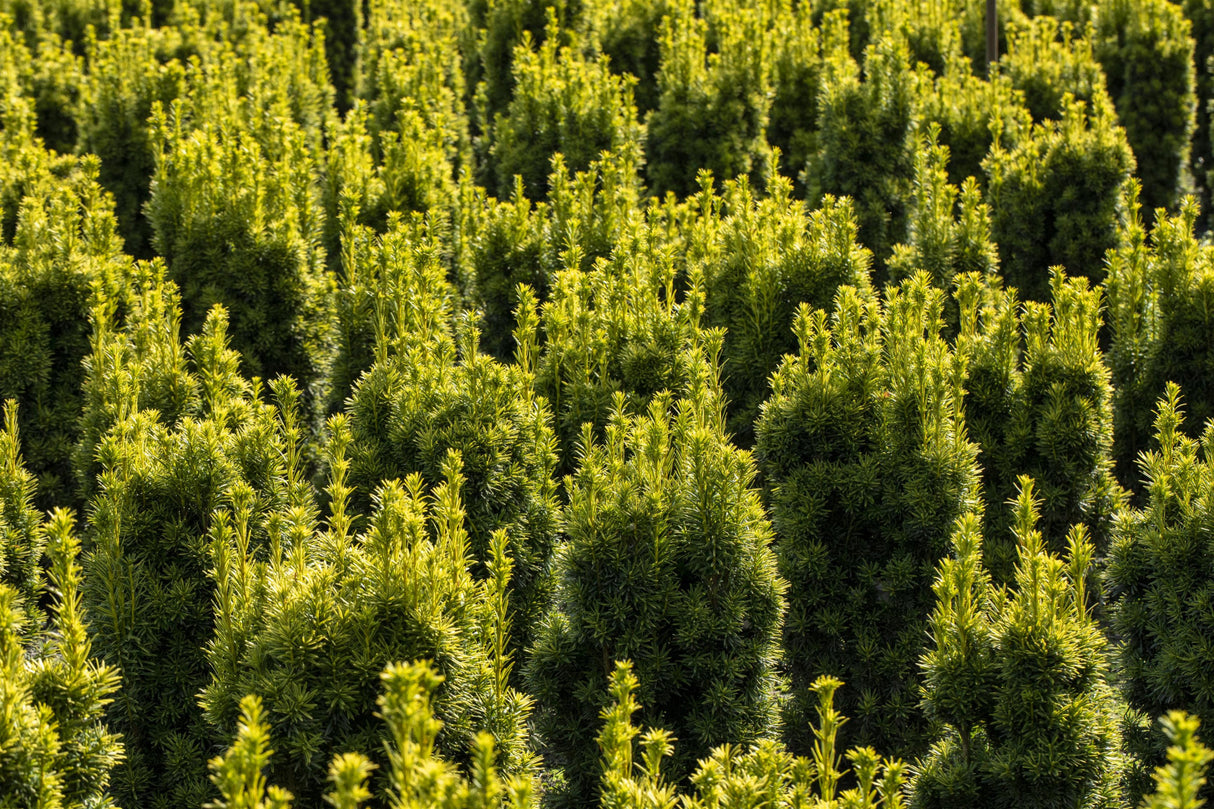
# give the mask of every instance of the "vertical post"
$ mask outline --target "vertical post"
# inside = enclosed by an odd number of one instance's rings
[[[986,0],[986,52],[987,74],[990,78],[993,66],[998,58],[998,45],[997,0]]]

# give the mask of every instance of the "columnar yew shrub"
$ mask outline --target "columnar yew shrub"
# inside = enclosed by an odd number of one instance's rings
[[[661,29],[663,18],[670,12],[670,4],[665,0],[598,0],[590,5],[595,9],[595,21],[599,45],[613,72],[635,77],[634,94],[637,110],[642,116],[658,106],[660,99],[657,78],[660,69],[661,49]]]
[[[461,259],[465,272],[472,280],[474,301],[482,311],[483,342],[486,352],[504,360],[511,356],[514,350],[513,329],[514,291],[519,284],[527,284],[542,298],[546,298],[554,264],[547,235],[551,220],[550,209],[545,203],[533,204],[526,197],[521,187],[517,186],[508,201],[500,201],[478,190],[471,192],[462,204],[461,217],[464,236],[464,253]]]
[[[330,323],[327,307],[330,290],[319,245],[322,234],[321,211],[316,183],[317,144],[323,103],[305,92],[314,84],[312,73],[324,65],[319,42],[284,24],[284,32],[264,39],[242,78],[238,54],[222,54],[187,74],[190,96],[155,114],[153,125],[156,165],[147,211],[154,230],[154,245],[181,289],[187,332],[197,332],[211,307],[218,302],[230,310],[233,342],[251,374],[266,377],[289,372],[306,387],[321,379],[327,358]],[[276,70],[287,74],[282,87],[269,87],[268,72]],[[238,79],[243,78],[257,91],[242,95]]]
[[[586,60],[572,47],[558,47],[558,39],[551,35],[534,51],[528,37],[517,47],[513,60],[514,92],[506,112],[495,120],[491,159],[500,197],[506,198],[513,191],[516,175],[521,175],[524,194],[533,200],[544,197],[553,154],[561,153],[570,172],[585,171],[604,151],[632,153],[634,165],[639,162],[644,142],[628,79],[610,73],[605,59]]]
[[[1208,69],[1209,59],[1214,53],[1214,4],[1209,0],[1186,0],[1180,5],[1191,27],[1190,32],[1194,42],[1193,62],[1195,69],[1195,122],[1191,137],[1191,149],[1189,157],[1190,179],[1203,206],[1208,210],[1210,200],[1208,172],[1211,166],[1211,150],[1209,100],[1214,92],[1214,77]]]
[[[913,139],[915,99],[926,78],[911,66],[906,40],[896,35],[884,36],[867,49],[862,68],[841,48],[825,56],[819,100],[819,126],[816,155],[810,160],[805,179],[809,199],[815,200],[825,193],[854,199],[860,242],[873,252],[878,268],[883,268],[893,246],[906,238],[907,206],[913,172]]]
[[[461,3],[449,3],[442,0],[421,0],[406,4],[385,0],[370,3],[366,35],[361,56],[359,97],[367,104],[372,134],[394,129],[403,110],[418,112],[429,127],[443,130],[445,145],[467,161],[469,119],[465,106],[468,89],[462,63],[461,44],[469,23],[467,7]]]
[[[769,185],[769,197],[758,201],[746,180],[727,183],[723,196],[719,230],[711,253],[704,259],[705,325],[726,329],[723,357],[724,390],[729,399],[729,430],[743,446],[753,444],[754,423],[769,392],[769,378],[784,356],[797,348],[791,325],[797,305],[804,303],[813,308],[827,308],[840,285],[868,289],[871,253],[857,243],[857,226],[850,200],[825,197],[819,209],[808,213],[802,203],[791,198],[791,184],[779,177]]]
[[[468,4],[471,23],[475,32],[475,47],[466,52],[465,71],[470,87],[476,90],[472,105],[475,110],[474,120],[481,136],[487,135],[497,115],[506,111],[514,91],[513,59],[518,45],[528,36],[535,44],[542,44],[550,34],[566,40],[563,44],[573,44],[586,27],[587,0],[472,0]]]
[[[1106,574],[1112,627],[1122,641],[1118,646],[1124,692],[1131,706],[1152,717],[1177,709],[1190,711],[1207,723],[1211,719],[1211,684],[1203,650],[1209,648],[1214,636],[1214,618],[1211,613],[1214,594],[1208,537],[1214,525],[1214,464],[1211,457],[1214,435],[1208,423],[1200,443],[1184,434],[1183,391],[1171,382],[1157,409],[1155,447],[1140,454],[1139,468],[1144,484],[1142,509],[1126,509],[1117,524]],[[1158,738],[1148,756],[1162,763],[1163,741]]]
[[[233,487],[209,531],[215,583],[215,635],[207,650],[213,677],[200,696],[209,722],[229,733],[235,726],[242,694],[255,694],[267,708],[269,726],[280,753],[268,764],[272,780],[309,806],[319,801],[332,755],[344,751],[366,751],[383,763],[383,733],[374,711],[379,672],[392,661],[432,660],[447,679],[435,701],[445,727],[437,742],[447,756],[461,760],[479,730],[495,735],[504,771],[515,772],[529,763],[526,722],[529,700],[510,687],[507,530],[493,533],[485,577],[472,577],[471,537],[466,529],[464,464],[458,452],[448,452],[442,461],[441,482],[431,485],[418,473],[375,487],[373,509],[361,519],[352,508],[353,481],[348,453],[356,440],[344,415],[331,419],[327,451],[331,517],[319,525],[310,490],[272,510],[262,510],[251,487]]]
[[[568,256],[569,265],[556,273],[548,300],[540,308],[533,291],[520,287],[516,334],[519,362],[535,371],[535,389],[549,401],[560,446],[560,472],[572,472],[577,466],[577,446],[587,423],[598,437],[602,435],[620,394],[627,413],[641,414],[660,391],[678,390],[689,380],[686,348],[698,339],[704,307],[704,293],[700,276],[693,271],[688,280],[689,288],[680,294],[677,257],[660,229],[633,220],[619,237],[619,243],[609,257],[585,266],[576,252]]]
[[[0,706],[0,802],[14,806],[105,808],[113,805],[108,788],[111,770],[122,758],[122,744],[104,721],[105,708],[119,684],[116,670],[92,657],[86,615],[80,602],[81,571],[77,561],[80,547],[70,511],[56,510],[43,520],[33,509],[34,477],[22,467],[15,402],[7,402],[0,437]]]
[[[987,281],[971,276],[960,279],[956,296],[961,315],[958,351],[966,355],[968,375],[965,411],[969,437],[980,446],[978,461],[983,471],[985,558],[991,575],[998,584],[1011,583],[1018,552],[1008,526],[1009,511],[1002,506],[1014,496],[1020,475],[1033,476],[1040,499],[1038,529],[1049,552],[1061,554],[1072,525],[1083,524],[1097,552],[1104,553],[1124,493],[1113,475],[1113,391],[1099,344],[1102,296],[1082,278],[1069,279],[1058,271],[1052,279],[1052,304],[1020,303],[1014,292],[991,287]]]
[[[922,83],[916,106],[917,128],[917,146],[934,125],[939,127],[938,141],[949,148],[948,172],[949,182],[960,188],[970,176],[982,181],[985,177],[982,164],[994,142],[1013,143],[1024,130],[1031,128],[1032,118],[1021,97],[1005,74],[997,72],[988,79],[974,73],[982,71],[966,58],[956,57],[947,61],[943,73],[934,77],[930,84]]]
[[[549,567],[560,522],[554,475],[557,459],[551,416],[544,402],[533,393],[532,371],[517,364],[505,365],[478,351],[475,332],[463,329],[459,346],[447,333],[403,335],[394,346],[377,348],[377,361],[357,383],[347,404],[353,441],[350,459],[350,480],[356,491],[354,506],[367,513],[371,495],[384,481],[418,474],[427,487],[437,487],[445,480],[448,452],[455,451],[461,455],[468,516],[468,549],[477,579],[487,576],[493,532],[505,530],[514,564],[511,580],[512,608],[517,618],[510,648],[524,650],[550,598],[552,583]],[[397,301],[402,307],[414,303],[406,293]]]
[[[660,394],[640,416],[626,415],[621,395],[601,443],[586,429],[578,471],[568,479],[567,541],[555,562],[559,582],[555,603],[537,634],[529,668],[537,709],[537,728],[546,746],[550,765],[563,767],[567,784],[565,799],[578,806],[593,800],[598,758],[593,741],[600,711],[607,705],[615,659],[630,659],[638,673],[645,719],[670,731],[682,744],[667,770],[676,781],[690,773],[691,763],[724,742],[748,744],[774,734],[777,718],[777,662],[784,587],[770,549],[770,527],[752,483],[755,472],[750,455],[731,446],[724,434],[722,406],[711,355],[694,363],[695,374],[680,394]]]
[[[944,296],[921,274],[887,291],[883,301],[847,286],[840,289],[832,315],[802,307],[794,324],[799,353],[786,358],[772,380],[773,392],[756,426],[756,451],[769,497],[782,576],[789,581],[789,611],[783,634],[793,694],[784,726],[794,752],[808,752],[809,684],[825,673],[845,679],[849,686],[840,696],[852,719],[843,737],[902,755],[917,755],[926,749],[928,725],[920,713],[915,667],[932,602],[932,569],[947,549],[950,526],[957,517],[979,507],[977,448],[966,440],[962,417],[963,359],[955,357],[941,334]]]
[[[331,81],[337,103],[347,109],[352,103],[358,80],[359,59],[365,27],[364,10],[368,4],[361,0],[295,0],[301,12],[302,21],[307,24],[316,23],[318,28],[323,19],[324,47],[330,71]]]
[[[902,0],[895,3],[874,3],[871,18],[873,39],[891,35],[903,38],[909,49],[912,63],[922,63],[937,75],[944,74],[951,64],[962,58],[961,28],[957,23],[957,6],[950,0]]]
[[[1096,95],[1089,107],[1073,99],[1064,99],[1060,120],[1037,124],[1012,144],[995,143],[984,165],[987,175],[987,199],[992,211],[992,236],[998,247],[1005,280],[1029,300],[1046,300],[1049,289],[1049,268],[1060,264],[1073,276],[1083,275],[1096,283],[1104,278],[1104,253],[1115,245],[1121,198],[1135,163],[1111,105],[1103,95]]]
[[[1008,33],[1007,52],[1000,58],[999,67],[1002,74],[1008,77],[1013,88],[1023,93],[1023,102],[1035,122],[1062,119],[1066,109],[1064,98],[1068,95],[1090,107],[1098,96],[1107,99],[1105,79],[1100,64],[1094,57],[1092,44],[1088,39],[1076,35],[1072,25],[1047,16],[1026,20],[1012,28]]]
[[[1109,358],[1114,386],[1115,446],[1119,474],[1125,485],[1141,489],[1136,463],[1140,453],[1152,445],[1154,406],[1168,383],[1179,384],[1187,403],[1183,431],[1196,437],[1214,414],[1214,253],[1194,236],[1200,214],[1194,200],[1187,199],[1176,216],[1164,216],[1156,222],[1149,236],[1137,215],[1136,201],[1131,197],[1127,204],[1130,209],[1116,250],[1109,252],[1107,290],[1111,344]]]
[[[337,348],[330,372],[328,413],[339,411],[361,375],[398,346],[409,345],[409,341],[437,339],[448,334],[456,293],[446,279],[440,230],[416,218],[408,221],[390,219],[387,232],[381,235],[349,220],[359,217],[356,211],[347,210],[341,248],[341,274],[336,296]]]
[[[37,487],[37,480],[25,467],[22,461],[18,422],[18,407],[15,400],[6,400],[3,412],[3,431],[0,435],[0,584],[11,591],[16,618],[30,630],[37,630],[41,622],[38,607],[44,585],[41,564],[46,538],[41,528],[42,521],[33,503]]]
[[[152,230],[143,209],[150,195],[150,184],[155,165],[154,141],[148,120],[155,104],[168,105],[183,92],[184,70],[180,62],[166,57],[183,44],[181,34],[174,29],[123,29],[107,39],[88,41],[88,68],[82,89],[79,110],[79,147],[81,151],[97,155],[100,160],[99,182],[114,196],[119,231],[124,239],[126,251],[138,258],[151,258]]]
[[[1142,183],[1142,200],[1150,220],[1158,207],[1174,210],[1181,193],[1189,156],[1189,143],[1195,124],[1195,97],[1194,44],[1190,34],[1191,26],[1179,7],[1163,0],[1104,0],[1097,7],[1094,41],[1095,55],[1104,70],[1109,90],[1137,163],[1136,175]],[[1209,67],[1199,62],[1204,73]]]
[[[76,503],[71,462],[81,411],[81,361],[89,351],[88,318],[93,287],[126,267],[115,230],[112,203],[97,183],[97,160],[58,159],[35,143],[14,148],[12,171],[4,180],[0,203],[5,221],[13,215],[13,231],[5,234],[0,250],[0,397],[14,397],[23,403],[20,414],[29,469],[41,479],[39,503]]]
[[[122,685],[108,716],[127,744],[127,760],[115,773],[115,796],[125,805],[163,806],[200,805],[209,795],[204,762],[212,741],[195,698],[210,676],[205,651],[213,629],[211,562],[207,536],[214,510],[237,483],[255,491],[254,502],[263,509],[287,496],[286,467],[299,437],[287,438],[273,407],[260,401],[258,390],[238,374],[239,356],[227,347],[223,310],[214,311],[201,333],[182,345],[178,336],[179,313],[162,277],[151,275],[130,303],[132,311],[125,328],[116,328],[106,306],[99,304],[86,384],[85,436],[80,457],[83,474],[97,470],[90,500],[91,553],[84,588],[98,654],[121,671]],[[289,398],[289,386],[279,386],[279,398]]]
[[[359,91],[360,103],[340,120],[334,115],[326,122],[325,178],[321,193],[325,212],[325,242],[331,266],[338,264],[338,236],[346,214],[346,196],[358,201],[359,221],[385,231],[389,213],[418,211],[440,218],[456,203],[456,169],[469,169],[471,158],[467,115],[464,109],[465,90],[458,36],[465,21],[462,6],[432,2],[403,4],[386,2],[371,4]]]
[[[773,31],[776,37],[773,67],[773,94],[768,122],[767,139],[772,146],[780,150],[780,169],[782,174],[792,180],[799,195],[805,192],[800,176],[816,151],[816,136],[823,51],[830,52],[846,45],[823,44],[823,40],[846,36],[846,20],[838,13],[827,15],[819,24],[814,23],[812,3],[798,4],[791,17]]]
[[[993,807],[1123,807],[1119,790],[1120,766],[1117,701],[1109,682],[1106,642],[1091,610],[1086,584],[1094,551],[1081,526],[1069,533],[1065,558],[1050,553],[1037,527],[1038,509],[1031,478],[1024,477],[1016,500],[1013,530],[1019,548],[1013,587],[995,588],[982,564],[983,539],[978,516],[969,514],[957,523],[952,556],[941,561],[935,587],[937,603],[931,617],[931,639],[922,663],[925,685],[924,710],[946,728],[924,760],[913,785],[912,807],[988,806]]]
[[[766,47],[767,34],[756,9],[730,9],[713,21],[719,27],[716,53],[708,50],[707,23],[695,15],[694,3],[679,0],[663,22],[661,37],[661,64],[658,77],[659,106],[647,116],[646,162],[650,190],[658,196],[671,192],[683,197],[695,192],[697,172],[704,168],[723,181],[747,174],[758,188],[769,169],[770,149],[766,140],[771,89],[771,56]]]
[[[907,242],[895,246],[889,261],[889,275],[898,281],[920,272],[926,272],[934,285],[943,290],[951,290],[958,276],[973,272],[983,277],[996,275],[998,267],[997,246],[991,241],[990,208],[984,203],[976,180],[969,176],[960,189],[949,182],[950,149],[939,142],[939,125],[932,124],[917,146],[914,163],[914,183],[910,200]],[[950,326],[956,326],[957,311],[947,302],[946,311]]]

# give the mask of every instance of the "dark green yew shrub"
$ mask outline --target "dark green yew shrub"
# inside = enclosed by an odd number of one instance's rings
[[[549,36],[558,36],[563,45],[580,46],[588,24],[588,4],[586,0],[468,0],[469,27],[472,38],[465,48],[464,74],[472,94],[469,106],[476,136],[482,139],[478,153],[480,157],[486,156],[492,128],[497,116],[506,112],[514,91],[513,59],[517,48],[527,38],[536,45],[542,45]]]
[[[969,60],[957,59],[946,64],[945,72],[921,86],[917,107],[918,128],[916,150],[918,161],[924,134],[930,135],[932,126],[939,127],[938,142],[949,149],[948,181],[960,189],[971,176],[984,183],[986,175],[981,166],[994,142],[1013,143],[1032,125],[1031,116],[1022,98],[1006,75],[997,74],[989,81],[974,74]]]
[[[384,764],[384,735],[375,710],[379,672],[392,661],[432,660],[446,678],[434,705],[445,726],[436,743],[446,756],[461,760],[479,730],[493,733],[504,772],[516,772],[528,765],[527,698],[510,687],[508,588],[512,566],[506,550],[513,527],[493,533],[484,567],[488,575],[472,576],[474,538],[466,531],[464,462],[457,451],[444,454],[441,483],[429,484],[419,473],[375,487],[373,509],[362,519],[351,507],[353,467],[347,455],[363,436],[352,434],[345,416],[330,420],[327,455],[331,517],[321,525],[310,488],[302,486],[274,509],[263,510],[250,486],[233,486],[209,531],[215,583],[215,635],[207,650],[213,677],[200,696],[208,720],[226,734],[235,730],[242,695],[255,694],[266,707],[270,730],[280,749],[267,766],[272,779],[306,805],[318,805],[332,755],[346,751],[366,751]]]
[[[944,295],[922,274],[886,291],[883,301],[846,286],[839,291],[832,315],[802,307],[794,324],[799,353],[786,358],[772,380],[773,392],[756,426],[756,452],[768,492],[782,576],[789,581],[789,610],[784,629],[784,648],[793,691],[784,727],[793,752],[808,752],[809,684],[824,673],[848,680],[840,699],[851,719],[843,738],[910,757],[926,751],[929,727],[920,711],[916,665],[932,604],[932,570],[947,550],[950,526],[959,516],[980,507],[976,447],[966,440],[962,417],[964,365],[942,337]]]
[[[1105,73],[1109,91],[1137,163],[1136,175],[1142,183],[1142,200],[1148,220],[1153,220],[1155,209],[1162,207],[1174,211],[1185,185],[1189,156],[1189,143],[1195,124],[1195,90],[1194,43],[1190,35],[1191,26],[1179,6],[1160,0],[1103,0],[1097,7],[1093,50]],[[1203,72],[1208,69],[1204,62],[1200,63]]]
[[[1157,410],[1154,447],[1140,454],[1139,467],[1144,486],[1142,509],[1124,510],[1116,526],[1106,576],[1112,628],[1121,641],[1118,646],[1123,691],[1131,706],[1151,717],[1182,708],[1208,722],[1211,716],[1211,683],[1204,653],[1214,637],[1214,582],[1210,574],[1212,560],[1208,537],[1214,525],[1214,434],[1208,422],[1200,442],[1185,435],[1185,415],[1179,386],[1169,382]],[[1164,747],[1162,736],[1147,740],[1146,764],[1162,764]]]
[[[509,590],[516,621],[510,647],[518,652],[529,646],[534,628],[546,610],[552,589],[550,563],[561,519],[553,475],[557,462],[556,443],[547,406],[533,392],[533,373],[523,366],[502,364],[476,349],[476,332],[463,329],[458,347],[441,322],[442,331],[402,335],[393,346],[377,345],[377,361],[355,385],[347,404],[353,443],[350,452],[350,481],[355,490],[354,507],[370,514],[371,495],[386,481],[417,474],[427,487],[438,487],[447,477],[448,453],[460,453],[468,523],[468,550],[476,579],[488,576],[494,532],[506,531],[513,568]],[[399,307],[411,306],[426,293],[400,291]]]
[[[82,478],[90,481],[89,533],[92,551],[86,562],[84,600],[93,618],[93,640],[100,657],[120,670],[123,682],[108,713],[112,725],[123,734],[128,760],[115,771],[114,794],[120,804],[156,807],[199,805],[210,796],[204,764],[214,738],[205,725],[195,697],[210,678],[205,649],[212,635],[214,586],[209,575],[212,563],[207,537],[214,510],[237,484],[254,491],[257,508],[267,508],[288,496],[288,463],[297,453],[298,436],[287,436],[275,408],[260,401],[260,390],[238,375],[239,356],[227,347],[225,314],[218,308],[206,322],[203,332],[183,345],[178,335],[180,315],[171,286],[165,286],[162,269],[153,267],[131,292],[126,327],[116,328],[112,312],[121,302],[104,299],[95,310],[93,348],[85,384],[84,436],[78,461]],[[280,400],[296,396],[286,384],[275,386]]]
[[[928,67],[933,74],[940,75],[949,70],[954,63],[963,58],[961,37],[963,29],[957,23],[958,8],[954,0],[903,0],[896,3],[873,3],[869,20],[872,26],[870,35],[874,41],[883,36],[896,36],[905,40],[909,49],[912,64],[918,63]]]
[[[282,139],[277,151],[266,151],[249,132],[223,132],[209,123],[187,135],[172,113],[156,124],[159,151],[148,211],[155,233],[154,245],[168,262],[171,276],[181,286],[187,332],[197,331],[213,304],[230,305],[233,341],[252,375],[267,376],[288,372],[304,384],[312,384],[323,371],[329,322],[325,309],[330,290],[317,244],[320,236],[319,210],[314,189],[312,159],[302,132],[281,119]]]
[[[663,21],[661,37],[661,63],[657,77],[659,104],[647,117],[646,163],[650,191],[659,197],[671,191],[682,198],[695,192],[699,170],[707,170],[722,181],[746,175],[760,188],[770,173],[771,152],[766,139],[772,87],[771,56],[765,45],[767,37],[759,12],[751,8],[725,10],[714,21],[718,27],[716,52],[708,51],[708,23],[695,15],[694,3],[687,0],[672,2],[671,13]]]
[[[87,68],[79,106],[79,147],[81,151],[97,155],[100,160],[99,181],[114,198],[119,231],[124,239],[126,252],[141,260],[152,256],[152,227],[144,213],[155,165],[154,139],[148,122],[155,104],[168,105],[182,94],[184,87],[184,70],[180,62],[167,58],[184,44],[182,34],[174,29],[123,29],[108,39],[88,41]]]
[[[591,6],[594,10],[594,24],[602,53],[606,56],[612,73],[631,75],[634,79],[634,96],[638,112],[641,116],[658,107],[660,100],[657,77],[660,69],[662,20],[669,14],[671,4],[664,0],[596,0]]]
[[[82,360],[89,350],[88,316],[95,287],[116,283],[127,267],[116,232],[111,201],[97,183],[97,160],[60,159],[35,144],[15,145],[6,155],[10,169],[0,180],[0,217],[14,229],[4,233],[0,250],[0,397],[17,398],[22,404],[19,416],[25,441],[25,455],[30,471],[40,479],[39,505],[77,503],[71,460],[81,412]]]
[[[574,48],[558,46],[558,40],[551,35],[534,51],[528,37],[516,49],[512,64],[514,91],[506,112],[495,120],[491,158],[498,194],[505,199],[514,191],[515,175],[521,176],[524,194],[531,199],[544,198],[553,155],[561,153],[570,172],[584,171],[605,152],[628,153],[632,164],[639,165],[645,141],[632,98],[631,80],[611,74],[606,59],[584,60]]]
[[[371,3],[367,37],[363,54],[359,104],[338,119],[335,115],[326,121],[326,151],[321,196],[324,209],[324,241],[331,268],[340,264],[340,235],[348,198],[357,201],[358,221],[383,233],[391,213],[423,212],[438,219],[447,215],[456,202],[456,171],[471,166],[471,143],[464,103],[465,87],[459,47],[459,34],[465,21],[462,7],[433,1],[409,4]],[[342,397],[346,388],[333,394]]]
[[[547,298],[551,275],[556,265],[548,237],[551,227],[551,212],[545,203],[533,204],[526,197],[521,187],[517,186],[508,201],[499,201],[479,190],[470,193],[462,204],[461,217],[464,240],[461,262],[473,288],[471,297],[482,313],[484,349],[502,361],[513,355],[515,289],[520,284],[526,284],[542,298]]]
[[[983,539],[978,516],[969,514],[957,523],[952,556],[941,561],[935,587],[937,603],[931,617],[931,641],[922,662],[925,685],[924,710],[946,728],[925,758],[913,785],[912,807],[982,806],[1027,809],[1051,807],[1124,807],[1119,788],[1120,771],[1119,704],[1108,681],[1107,643],[1091,611],[1086,584],[1094,551],[1081,526],[1069,533],[1065,558],[1050,553],[1037,526],[1038,509],[1031,478],[1024,477],[1015,504],[1013,531],[1019,547],[1013,586],[1008,590],[994,586],[982,563]]]
[[[641,192],[635,155],[626,151],[621,154],[604,154],[585,171],[570,172],[561,156],[554,156],[547,203],[530,204],[519,185],[508,202],[500,202],[475,189],[462,196],[459,217],[461,239],[456,276],[464,286],[465,297],[480,310],[484,327],[482,344],[487,352],[504,361],[513,357],[517,285],[526,284],[542,302],[548,298],[558,270],[571,266],[589,272],[597,259],[612,257],[644,222],[645,210],[640,201]]]
[[[1129,210],[1117,250],[1109,252],[1107,290],[1111,344],[1109,358],[1114,386],[1115,444],[1118,472],[1124,484],[1140,491],[1143,485],[1136,464],[1141,453],[1153,445],[1155,405],[1169,383],[1179,384],[1187,403],[1182,430],[1195,438],[1214,415],[1214,254],[1194,236],[1200,213],[1194,200],[1187,199],[1176,216],[1164,216],[1157,221],[1149,236],[1137,215],[1137,201],[1131,196],[1126,204]]]
[[[873,252],[878,270],[876,280],[885,280],[882,271],[894,245],[906,239],[908,205],[913,172],[915,102],[921,88],[929,79],[912,66],[905,39],[892,35],[883,37],[868,48],[861,68],[842,48],[825,55],[819,104],[819,131],[817,135],[817,153],[810,161],[804,179],[811,202],[826,194],[853,198],[859,230],[859,241]]]
[[[1052,282],[1052,304],[1020,303],[1014,292],[992,287],[988,281],[971,275],[959,280],[956,296],[962,320],[956,346],[966,358],[968,373],[964,408],[968,435],[979,447],[978,462],[983,471],[985,562],[995,583],[1011,584],[1018,553],[1004,505],[1015,495],[1021,475],[1034,477],[1040,512],[1037,528],[1049,553],[1062,554],[1071,526],[1083,524],[1097,553],[1104,554],[1116,514],[1126,496],[1113,475],[1113,395],[1099,343],[1102,304],[1100,291],[1089,288],[1086,279],[1055,273]]]
[[[259,33],[236,45],[254,51],[247,57],[232,45],[186,71],[188,93],[166,110],[156,109],[152,123],[156,167],[147,213],[154,230],[154,247],[167,261],[171,276],[181,289],[186,333],[196,333],[214,303],[229,309],[234,347],[241,353],[250,374],[267,378],[287,372],[314,396],[329,359],[331,282],[324,271],[322,211],[317,183],[321,127],[331,92],[321,77],[327,74],[320,38],[296,22],[281,22],[274,34]]]
[[[46,539],[41,517],[33,504],[38,481],[24,466],[21,456],[21,443],[19,438],[18,407],[15,399],[4,402],[4,429],[0,436],[0,583],[11,595],[14,619],[19,621],[30,631],[40,630],[41,616],[38,606],[44,586],[42,560]]]
[[[494,735],[482,731],[471,743],[469,768],[463,772],[442,756],[438,747],[446,726],[435,714],[436,695],[445,678],[426,662],[390,664],[380,676],[384,691],[377,700],[387,737],[382,749],[386,763],[379,780],[385,787],[377,791],[387,806],[432,807],[436,809],[538,809],[538,786],[533,774],[526,772],[500,777]],[[293,795],[277,785],[268,785],[264,772],[275,756],[270,724],[262,700],[253,694],[242,698],[235,739],[224,754],[210,761],[211,779],[222,797],[210,806],[216,809],[289,809]],[[378,767],[359,751],[336,754],[329,765],[327,779],[333,786],[324,794],[324,801],[338,809],[355,809],[374,796],[367,784]]]
[[[868,289],[871,253],[857,243],[857,226],[850,200],[823,199],[821,208],[811,212],[791,196],[791,184],[779,177],[769,185],[769,197],[756,199],[747,181],[728,182],[719,203],[720,213],[712,251],[704,258],[705,326],[726,329],[723,357],[723,388],[729,400],[728,430],[741,446],[753,445],[755,420],[769,393],[769,379],[785,355],[797,349],[792,327],[795,310],[802,302],[813,308],[827,308],[841,285]]]
[[[688,365],[696,372],[679,394],[660,394],[640,416],[627,416],[621,395],[601,443],[586,429],[577,472],[567,480],[566,541],[556,560],[558,586],[555,603],[538,632],[528,671],[537,706],[536,722],[551,765],[563,767],[568,788],[562,798],[577,806],[594,800],[598,756],[593,741],[600,713],[608,704],[615,659],[630,659],[639,675],[644,718],[677,736],[682,747],[666,769],[674,781],[689,775],[693,762],[724,742],[747,744],[772,736],[776,730],[778,680],[776,672],[785,585],[777,574],[769,524],[752,484],[755,470],[749,454],[735,449],[725,437],[721,399],[711,351]]]
[[[1009,80],[1012,87],[1023,94],[1023,102],[1036,124],[1048,120],[1061,120],[1066,110],[1065,95],[1090,107],[1098,96],[1107,100],[1106,82],[1100,63],[1094,58],[1092,42],[1076,34],[1072,25],[1047,16],[1027,20],[1011,28],[1008,33],[1007,52],[1000,58],[999,69]]]
[[[21,464],[16,404],[10,400],[5,406],[0,442],[0,707],[0,803],[11,806],[35,806],[50,809],[107,809],[114,805],[107,788],[112,769],[123,757],[122,743],[104,722],[105,708],[119,685],[116,670],[92,657],[87,618],[80,601],[81,571],[77,561],[80,548],[70,511],[56,510],[44,519],[33,510],[35,479]]]
[[[396,348],[408,346],[412,341],[437,339],[449,333],[456,292],[447,281],[443,259],[442,231],[416,217],[409,221],[390,219],[387,232],[379,236],[366,227],[349,222],[358,212],[348,211],[341,245],[341,276],[334,303],[337,323],[337,348],[330,372],[328,414],[339,412],[361,376]]]
[[[1192,133],[1188,166],[1192,183],[1204,210],[1210,210],[1209,173],[1211,166],[1211,148],[1209,102],[1214,92],[1214,75],[1209,71],[1210,58],[1214,53],[1214,3],[1209,0],[1184,0],[1180,5],[1190,25],[1190,33],[1194,41],[1193,62],[1195,70],[1195,121]]]
[[[767,139],[780,152],[779,169],[783,175],[793,181],[798,196],[804,195],[805,189],[800,176],[816,152],[819,89],[822,83],[823,54],[846,48],[844,41],[832,44],[832,39],[844,39],[847,35],[846,19],[838,12],[826,15],[819,24],[815,21],[811,4],[802,2],[774,33],[776,37],[773,68],[773,94],[768,122]]]
[[[1133,156],[1116,121],[1112,106],[1102,94],[1095,95],[1090,106],[1064,97],[1060,120],[1036,124],[1012,144],[995,143],[984,165],[987,175],[987,200],[992,212],[992,237],[999,247],[1000,262],[1007,285],[1017,288],[1026,300],[1047,300],[1050,268],[1060,264],[1073,276],[1085,276],[1095,284],[1104,278],[1104,255],[1115,243],[1121,199],[1134,165]]]
[[[537,316],[537,301],[530,289],[520,288],[516,336],[521,364],[535,369],[535,389],[549,401],[560,446],[560,472],[571,472],[577,467],[578,447],[586,423],[601,438],[621,394],[625,412],[634,415],[644,412],[657,393],[681,389],[688,378],[685,350],[698,336],[704,306],[702,285],[696,280],[685,294],[678,294],[675,258],[656,229],[637,225],[622,236],[615,252],[585,268],[571,256],[571,265],[556,273],[550,295]],[[541,334],[546,338],[542,345],[535,345]]]

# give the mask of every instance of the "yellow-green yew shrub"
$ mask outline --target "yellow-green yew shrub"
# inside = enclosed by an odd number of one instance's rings
[[[646,719],[665,728],[683,743],[667,770],[676,781],[687,777],[695,760],[722,743],[748,744],[776,735],[779,682],[776,670],[785,585],[777,573],[769,525],[752,482],[756,472],[750,455],[731,446],[724,435],[724,418],[712,346],[688,349],[709,352],[687,362],[693,373],[680,390],[660,393],[636,416],[627,414],[623,394],[618,394],[602,440],[586,426],[577,471],[567,479],[566,540],[555,557],[557,587],[554,603],[537,632],[527,673],[537,709],[536,724],[549,766],[564,768],[565,786],[560,800],[579,806],[593,800],[597,770],[593,731],[610,694],[614,660],[631,659],[639,675]]]

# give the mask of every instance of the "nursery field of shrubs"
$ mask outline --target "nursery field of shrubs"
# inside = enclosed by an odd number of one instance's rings
[[[1210,0],[999,0],[997,61],[987,64],[985,3],[968,0],[0,0],[0,809],[1195,809],[1214,795],[1214,611],[1214,8]]]

